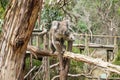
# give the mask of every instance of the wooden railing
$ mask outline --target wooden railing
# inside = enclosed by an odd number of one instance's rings
[[[75,34],[75,36],[79,37],[79,41],[76,45],[76,43],[72,45],[75,47],[78,47],[82,49],[86,48],[84,47],[93,48],[104,48],[110,50],[115,50],[115,53],[118,46],[117,43],[117,39],[120,38],[120,36],[116,36],[104,35],[96,35],[82,34]],[[101,40],[102,41],[97,43],[93,40],[91,39],[97,39],[97,37],[100,41]]]
[[[73,45],[73,47],[78,47],[82,49],[86,48],[84,47],[93,48],[104,48],[110,50],[115,50],[115,52],[116,52],[118,45],[117,44],[117,40],[118,38],[119,40],[120,36],[116,36],[104,35],[97,35],[83,34],[75,34],[77,33],[73,34],[79,38],[78,40],[77,38],[78,43],[77,41],[76,43],[76,39]],[[34,45],[32,44],[34,44],[39,47],[42,40],[41,39],[42,35],[47,32],[45,31],[42,32],[41,30],[35,29],[32,34],[31,41],[30,39],[30,44]],[[97,42],[96,38],[97,39],[101,40]]]

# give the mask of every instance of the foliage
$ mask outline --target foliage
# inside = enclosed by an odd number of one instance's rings
[[[113,63],[117,65],[120,65],[120,51],[119,49],[118,53],[115,54],[117,54],[116,57],[115,61]]]
[[[57,20],[59,21],[62,20],[63,16],[63,14],[61,10],[61,8],[60,10],[58,6],[54,6],[50,5],[47,3],[46,3],[42,12],[41,19],[41,23],[45,25],[43,26],[46,27],[48,29],[50,29],[51,23],[52,21]]]
[[[120,8],[118,8],[118,13],[120,16]]]
[[[9,0],[0,0],[0,19],[3,19],[4,14],[8,1]]]
[[[0,0],[0,4],[3,9],[5,9],[8,2],[8,0]]]
[[[2,30],[1,29],[3,22],[4,15],[6,6],[8,2],[8,0],[0,0],[0,33]]]
[[[0,19],[3,19],[4,14],[4,10],[3,7],[0,6]]]
[[[115,59],[113,63],[113,64],[120,65],[120,51],[119,49],[118,53],[115,54],[117,54]],[[120,75],[118,74],[112,73],[110,77],[120,77]]]
[[[29,68],[30,70],[30,57],[28,57],[27,59],[26,57],[25,64],[26,71],[28,71]],[[32,59],[32,63],[33,67],[34,65],[38,67],[39,66],[42,64],[41,61],[34,59]]]
[[[87,24],[86,26],[85,22],[81,21],[78,21],[77,25],[79,33],[81,30],[82,33],[86,33],[88,31],[87,28]]]

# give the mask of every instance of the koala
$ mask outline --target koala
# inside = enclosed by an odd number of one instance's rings
[[[52,25],[49,32],[49,36],[50,40],[49,38],[50,42],[49,41],[50,45],[50,48],[53,54],[55,51],[56,51],[64,53],[66,46],[64,44],[65,39],[67,41],[74,41],[74,39],[75,39],[73,34],[71,33],[69,28],[70,26],[69,25],[69,21],[68,20],[64,20],[62,21],[54,21],[53,20]]]

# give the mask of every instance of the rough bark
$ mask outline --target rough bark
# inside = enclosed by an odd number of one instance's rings
[[[62,70],[60,72],[60,80],[67,80],[67,75],[69,70],[70,60],[71,59],[65,58],[64,59],[62,55],[62,63],[59,65],[62,66]],[[72,41],[68,41],[68,51],[72,51]]]
[[[58,57],[60,70],[60,75],[59,79],[61,80],[65,80],[66,76],[65,78],[65,73],[67,73],[63,70],[65,70],[64,65],[64,61],[63,54],[62,50],[61,45],[57,44],[56,47],[57,45],[57,50],[56,50],[58,53]]]
[[[86,63],[95,65],[101,67],[106,70],[112,72],[119,74],[120,74],[120,66],[112,64],[108,62],[105,62],[100,59],[96,58],[96,59],[91,57],[80,54],[75,53],[77,54],[70,52],[65,52],[63,56],[65,58],[73,59],[73,60],[85,62]],[[28,50],[32,52],[38,56],[38,57],[41,56],[39,57],[44,56],[52,56],[57,57],[58,53],[52,54],[48,51],[40,50],[40,49],[33,46],[28,46]]]
[[[49,65],[49,57],[45,57],[47,56],[43,57],[43,69],[44,75],[43,76],[43,80],[50,80],[50,76]],[[48,46],[49,42],[48,38],[48,34],[45,34],[44,37],[44,50],[48,50]]]
[[[27,46],[29,40],[36,21],[39,10],[41,10],[42,0],[10,0],[9,3],[8,7],[6,11],[3,27],[2,32],[2,40],[0,46],[0,80],[23,80],[23,76],[21,76],[22,66],[25,53]]]

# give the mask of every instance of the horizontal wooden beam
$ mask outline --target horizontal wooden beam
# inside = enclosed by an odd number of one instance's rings
[[[113,37],[120,38],[120,36],[116,36],[106,35],[96,35],[84,34],[80,34],[74,33],[74,35],[79,36],[87,36],[92,37],[90,36],[95,37],[101,37],[112,38],[112,37],[115,38]]]
[[[116,36],[106,35],[96,35],[84,34],[73,33],[74,35],[79,36],[87,36],[92,37],[90,36],[95,37],[101,37],[112,38],[113,36],[113,38],[117,37],[115,38],[120,38],[120,36]],[[38,34],[42,32],[42,30],[36,29],[35,30],[34,28],[33,33],[37,35]]]
[[[91,48],[104,48],[112,50],[114,49],[114,45],[108,45],[96,44],[88,44],[88,47]],[[85,44],[73,44],[73,47],[85,48]]]

